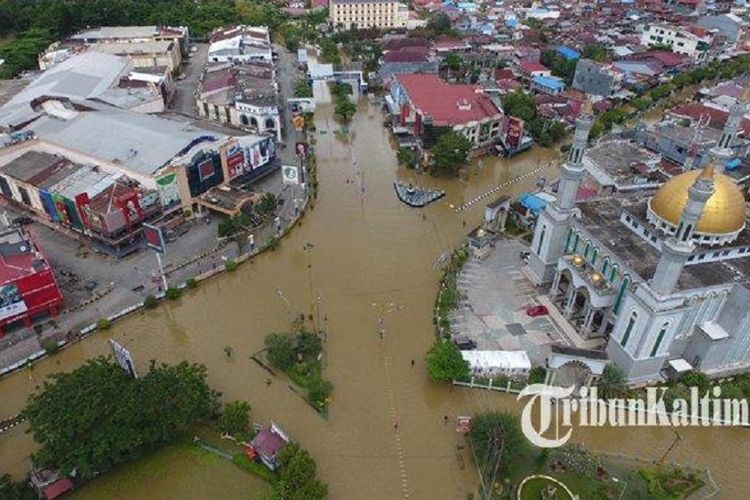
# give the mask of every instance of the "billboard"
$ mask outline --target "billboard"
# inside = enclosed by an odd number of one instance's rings
[[[244,162],[245,160],[243,152],[239,145],[235,143],[226,152],[226,160],[229,179],[232,179],[240,175],[244,172]]]
[[[27,307],[23,299],[17,286],[13,283],[0,286],[0,320],[12,317],[27,311]]]
[[[170,207],[180,202],[180,197],[179,188],[177,182],[177,174],[173,172],[157,178],[156,180],[157,188],[163,209],[164,208]]]
[[[162,229],[147,223],[143,223],[143,232],[146,242],[147,247],[162,254],[165,254],[165,242]]]
[[[198,166],[198,170],[200,181],[202,182],[211,177],[215,174],[215,168],[213,158],[208,158],[200,163]]]
[[[126,373],[133,378],[138,378],[133,359],[129,351],[120,344],[111,338],[109,341],[115,359],[120,366]]]
[[[301,157],[305,157],[307,156],[308,148],[308,144],[305,142],[297,142],[295,146],[295,149],[297,156]]]
[[[305,119],[304,116],[297,114],[292,118],[292,122],[293,126],[296,131],[302,131],[304,128],[305,123]]]
[[[506,147],[511,150],[516,150],[520,148],[524,132],[524,121],[519,118],[510,116],[506,118],[505,135],[504,143]]]
[[[300,181],[299,176],[299,169],[297,166],[283,165],[282,168],[282,177],[283,183],[288,184],[299,184]]]

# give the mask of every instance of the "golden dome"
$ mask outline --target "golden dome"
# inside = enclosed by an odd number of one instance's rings
[[[745,201],[741,188],[726,175],[717,172],[713,174],[714,192],[707,202],[695,231],[702,234],[719,235],[735,233],[741,230],[745,224]],[[663,185],[649,202],[649,207],[658,217],[674,226],[678,225],[687,202],[689,189],[698,177],[703,174],[704,170],[695,169],[673,177]]]

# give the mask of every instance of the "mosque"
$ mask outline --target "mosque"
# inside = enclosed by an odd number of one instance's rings
[[[577,122],[574,139],[562,172],[555,202],[548,204],[535,225],[528,270],[534,284],[549,286],[549,297],[584,339],[600,339],[609,359],[620,367],[630,383],[645,383],[660,380],[668,367],[699,370],[713,376],[732,374],[750,368],[750,231],[748,227],[745,197],[739,185],[723,171],[732,156],[731,148],[747,106],[744,98],[733,106],[720,139],[711,152],[712,160],[701,169],[692,169],[688,158],[684,173],[672,177],[650,197],[641,192],[576,203],[576,195],[585,172],[583,161],[592,120],[591,112],[584,112]]]

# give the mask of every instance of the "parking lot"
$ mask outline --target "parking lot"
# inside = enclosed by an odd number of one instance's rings
[[[498,239],[492,252],[482,260],[470,259],[465,265],[458,278],[458,287],[464,297],[459,306],[451,315],[451,332],[471,338],[480,350],[526,350],[533,364],[543,365],[549,352],[549,344],[553,342],[569,343],[548,316],[531,317],[527,313],[528,308],[538,304],[535,298],[538,292],[521,271],[523,263],[518,254],[529,249],[527,245],[514,239]]]

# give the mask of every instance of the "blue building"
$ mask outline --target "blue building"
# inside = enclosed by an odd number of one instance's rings
[[[561,45],[556,47],[556,52],[563,57],[568,60],[575,60],[580,58],[581,54],[577,51],[571,48],[566,46]]]
[[[532,78],[531,87],[532,91],[539,92],[551,95],[558,95],[565,90],[565,82],[560,78],[549,76],[550,77],[538,75]]]

